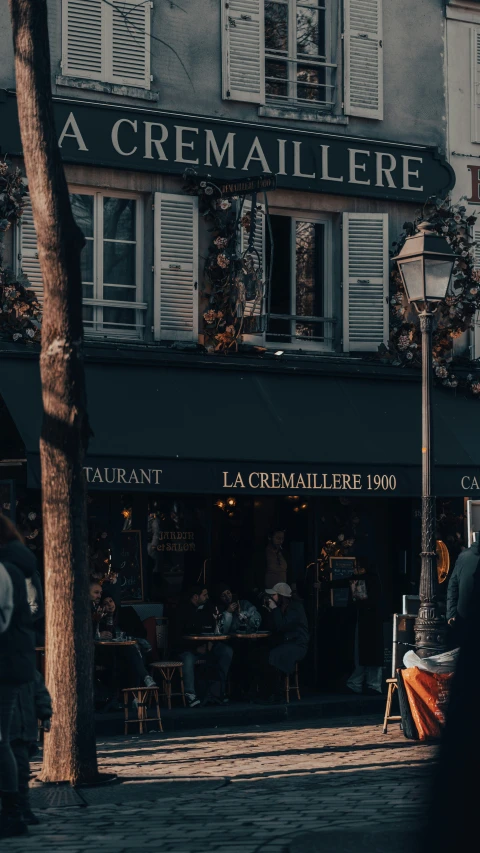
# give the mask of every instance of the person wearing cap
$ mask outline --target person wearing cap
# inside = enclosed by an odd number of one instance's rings
[[[287,584],[281,582],[264,591],[268,597],[265,605],[269,612],[267,626],[272,633],[272,641],[275,645],[269,650],[263,677],[263,682],[269,701],[275,701],[279,698],[281,691],[281,680],[283,676],[292,674],[297,663],[305,658],[308,649],[309,635],[307,618],[301,601],[292,599],[292,588]]]

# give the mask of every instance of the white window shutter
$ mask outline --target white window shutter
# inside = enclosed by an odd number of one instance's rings
[[[111,26],[107,27],[106,53],[107,79],[114,83],[142,87],[146,89],[150,89],[150,25],[151,3],[144,0],[131,0],[127,3],[120,0],[113,0],[110,10],[111,16]],[[110,32],[111,39],[107,38]]]
[[[264,0],[222,0],[222,55],[223,99],[263,104],[265,99],[264,42]]]
[[[343,333],[344,351],[376,351],[379,345],[387,342],[389,331],[388,304],[388,282],[389,264],[388,241],[388,215],[377,213],[344,213],[343,218]]]
[[[256,227],[254,241],[254,265],[257,270],[260,266],[263,271],[263,285],[261,298],[257,300],[247,300],[245,304],[245,318],[265,316],[266,311],[265,288],[266,262],[266,230],[265,205],[257,204],[257,212]],[[263,331],[256,334],[244,334],[244,341],[250,343],[259,344],[263,343],[264,335]],[[242,254],[247,251],[249,240],[249,235],[244,228],[241,228],[240,235],[240,251]],[[251,211],[252,205],[251,200],[247,198],[244,202],[242,210],[244,214]]]
[[[471,28],[471,140],[474,142],[480,142],[480,29]]]
[[[155,311],[154,334],[156,340],[198,341],[198,198],[189,196],[155,192],[154,241],[155,264],[154,269]]]
[[[382,0],[344,0],[344,70],[345,114],[376,119],[383,119],[383,47]]]
[[[102,47],[105,12],[103,7],[109,8],[100,0],[62,0],[62,71],[64,75],[99,80],[103,79],[103,62]]]
[[[18,224],[16,237],[18,261],[18,272],[28,279],[27,289],[33,290],[40,304],[43,304],[43,284],[37,248],[37,238],[34,224],[32,206],[28,198],[22,217]]]

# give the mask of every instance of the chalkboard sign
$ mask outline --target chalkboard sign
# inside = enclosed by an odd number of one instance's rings
[[[122,603],[138,603],[143,601],[143,583],[141,531],[137,530],[122,531],[121,537],[120,560],[118,582],[120,585]]]
[[[341,580],[346,579],[352,576],[356,561],[354,557],[330,557],[330,580]],[[331,607],[347,607],[349,596],[349,588],[348,584],[345,588],[331,589]]]

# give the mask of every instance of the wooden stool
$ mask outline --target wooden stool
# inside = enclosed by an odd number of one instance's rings
[[[285,685],[286,701],[288,704],[290,700],[289,698],[290,690],[296,690],[298,700],[300,701],[301,698],[299,688],[299,673],[298,662],[295,666],[294,679],[294,684],[290,687],[290,676],[287,674],[285,677]]]
[[[398,685],[397,678],[387,678],[386,681],[388,688],[384,721],[383,728],[383,733],[386,734],[389,722],[397,721],[401,721],[402,717],[397,715],[390,715],[391,708],[394,692],[398,689]]]
[[[122,689],[124,706],[125,724],[125,735],[128,735],[128,726],[132,724],[139,724],[139,734],[148,733],[147,723],[151,721],[157,722],[161,732],[163,732],[159,702],[159,694],[158,687],[143,687],[138,687]],[[137,718],[130,720],[128,703],[130,695],[137,701]],[[156,709],[156,717],[147,717],[147,710],[153,697]]]
[[[182,661],[160,661],[152,663],[150,667],[154,676],[159,671],[162,677],[163,683],[163,692],[159,695],[166,697],[167,705],[168,709],[171,710],[171,700],[172,696],[182,696],[183,706],[186,707],[183,676],[183,665]],[[180,692],[172,692],[172,680],[177,670],[180,678]]]

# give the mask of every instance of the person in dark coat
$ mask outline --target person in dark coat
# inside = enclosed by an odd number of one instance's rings
[[[44,645],[44,629],[43,624],[45,608],[42,584],[35,555],[23,543],[21,539],[14,538],[7,541],[1,548],[2,562],[9,562],[17,566],[23,573],[25,577],[27,592],[27,600],[29,605],[35,632],[37,645]]]
[[[449,580],[447,592],[447,608],[446,615],[448,623],[454,634],[454,643],[456,647],[461,646],[469,607],[472,598],[475,574],[480,562],[480,534],[476,533],[477,540],[466,550],[459,555]]]
[[[29,832],[21,813],[18,785],[18,771],[16,759],[10,743],[10,732],[19,691],[22,685],[34,682],[36,669],[35,662],[35,639],[26,588],[26,577],[31,577],[32,572],[25,566],[23,549],[27,550],[21,541],[20,535],[11,521],[0,513],[0,561],[10,578],[13,592],[13,606],[7,626],[0,635],[0,786],[2,806],[0,817],[0,838],[18,836]],[[13,549],[20,566],[6,560],[4,555],[12,555],[12,540],[18,540],[20,545]]]
[[[292,599],[292,588],[287,583],[279,583],[264,591],[267,595],[265,606],[268,612],[266,623],[267,630],[271,631],[270,648],[259,652],[259,666],[261,674],[261,684],[263,696],[270,702],[277,702],[282,694],[281,683],[284,676],[293,673],[298,662],[304,659],[308,651],[309,635],[307,618],[301,601]]]
[[[384,653],[383,621],[382,614],[382,594],[380,580],[375,571],[357,568],[349,582],[350,589],[348,606],[352,612],[355,632],[354,639],[354,654],[355,668],[347,682],[347,688],[356,693],[361,693],[365,685],[368,690],[382,693]]]
[[[19,802],[22,818],[27,825],[37,825],[41,823],[31,809],[29,795],[30,757],[37,753],[38,727],[39,720],[44,730],[49,731],[51,726],[52,708],[51,698],[40,673],[37,669],[35,676],[35,681],[22,685],[19,691],[10,733],[10,743],[17,763]]]
[[[137,639],[146,640],[147,633],[143,623],[135,610],[132,606],[118,606],[113,597],[108,593],[103,593],[101,600],[101,604],[105,611],[99,625],[100,631],[109,631],[114,637],[117,630],[123,632],[129,637]]]

